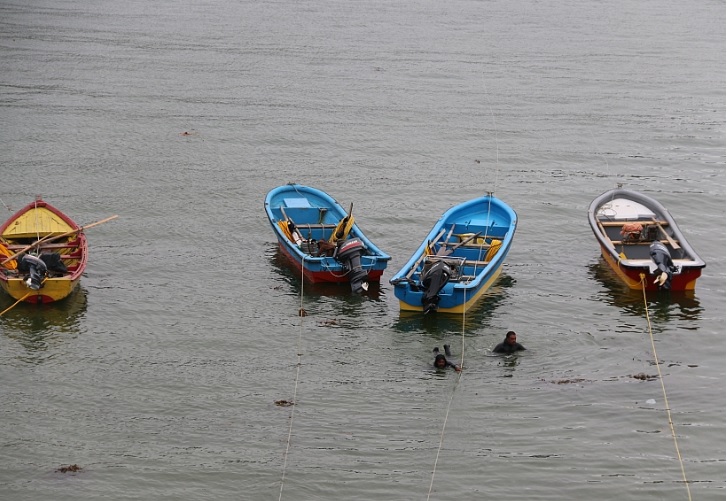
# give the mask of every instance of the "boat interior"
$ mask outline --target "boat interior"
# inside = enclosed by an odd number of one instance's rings
[[[656,240],[664,244],[668,250],[672,259],[684,259],[688,257],[679,243],[678,238],[673,232],[668,222],[664,220],[649,219],[645,220],[621,220],[599,219],[598,224],[602,233],[613,245],[618,253],[623,253],[627,259],[650,259],[649,246]]]
[[[453,271],[449,281],[469,281],[475,278],[490,262],[500,248],[502,241],[507,235],[507,228],[493,225],[489,227],[468,225],[454,225],[449,235],[442,240],[434,242],[429,248],[430,254],[425,255],[421,261],[416,265],[411,277],[414,281],[418,281],[420,274],[436,262],[444,261]],[[468,231],[465,233],[457,233],[458,229]]]
[[[81,263],[82,255],[82,250],[80,246],[80,241],[75,234],[64,240],[44,243],[27,251],[29,252],[43,254],[57,254],[63,265],[58,270],[51,267],[48,268],[49,276],[61,276],[67,273],[73,274]],[[3,243],[8,250],[14,254],[25,249],[37,240],[36,238],[28,239],[6,240]],[[0,270],[9,277],[18,275],[18,270],[5,268],[0,266]],[[64,266],[67,272],[59,272]]]
[[[284,198],[284,205],[277,208],[272,208],[273,211],[280,220],[285,220],[292,221],[295,226],[304,240],[327,240],[339,222],[337,216],[329,213],[328,208],[324,207],[316,207],[312,206],[307,198]]]

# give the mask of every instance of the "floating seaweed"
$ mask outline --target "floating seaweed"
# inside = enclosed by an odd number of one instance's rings
[[[76,464],[71,464],[73,465],[63,466],[57,469],[56,472],[64,473],[73,472],[78,472],[82,470],[82,468]]]

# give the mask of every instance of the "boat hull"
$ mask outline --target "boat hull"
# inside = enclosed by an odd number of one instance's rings
[[[349,282],[348,273],[342,266],[331,258],[317,262],[306,259],[299,259],[296,253],[291,252],[287,243],[279,240],[278,243],[279,248],[286,261],[299,275],[302,273],[305,279],[313,283],[339,283],[341,284]],[[374,261],[369,264],[367,275],[370,282],[379,282],[386,267],[385,262],[378,262]]]
[[[311,187],[295,184],[289,184],[275,188],[267,194],[264,205],[269,222],[276,236],[279,248],[286,261],[299,276],[312,283],[349,283],[352,279],[353,268],[332,255],[332,248],[327,252],[319,252],[323,245],[332,245],[334,249],[338,244],[358,239],[363,248],[360,258],[361,274],[365,273],[365,280],[374,283],[379,282],[391,258],[367,238],[353,217],[352,209],[347,212],[338,202],[325,192]],[[284,229],[289,221],[295,229],[291,232]],[[338,236],[343,238],[333,238],[332,233],[342,231]],[[342,225],[348,216],[350,225]]]
[[[601,247],[601,253],[605,261],[623,283],[633,290],[640,290],[655,291],[659,290],[658,284],[654,283],[655,277],[650,270],[649,265],[629,265],[617,257],[608,249]],[[697,267],[686,268],[682,267],[681,273],[674,275],[671,282],[671,290],[676,291],[691,291],[695,290],[697,280],[701,275],[701,268]]]
[[[517,225],[517,216],[509,206],[497,198],[488,195],[454,206],[443,214],[409,260],[390,280],[402,311],[410,311],[448,313],[463,313],[471,309],[500,276],[507,255],[511,247]],[[431,299],[433,292],[427,275],[439,261],[448,265],[446,280],[437,293],[433,307]]]
[[[42,288],[37,291],[30,290],[22,279],[12,278],[5,280],[0,280],[0,287],[8,294],[15,299],[34,304],[49,303],[64,299],[72,293],[80,283],[80,277],[75,279],[53,278],[46,279],[43,283]]]
[[[631,190],[618,188],[604,193],[594,199],[589,208],[588,214],[589,224],[597,240],[602,255],[605,261],[618,278],[631,289],[654,291],[664,289],[657,280],[663,271],[651,257],[650,250],[654,242],[660,243],[668,253],[675,270],[671,275],[668,289],[674,291],[691,291],[695,289],[697,281],[706,265],[694,250],[686,239],[668,210],[660,203],[647,195]]]
[[[57,253],[60,260],[67,269],[63,272],[52,272],[44,279],[40,288],[35,290],[27,286],[26,281],[27,276],[15,269],[0,266],[0,287],[14,299],[31,303],[49,303],[61,300],[68,296],[78,287],[87,262],[87,240],[81,229],[72,219],[50,204],[40,198],[21,209],[8,219],[0,228],[0,239],[6,253],[10,254],[32,252]],[[7,258],[0,255],[0,263]]]
[[[498,279],[502,270],[501,266],[487,277],[480,287],[474,288],[468,294],[463,287],[459,290],[453,288],[450,296],[443,296],[438,305],[437,313],[458,314],[464,313],[472,308],[478,301],[491,287]],[[406,291],[402,291],[399,303],[401,311],[411,311],[422,312],[421,295],[414,295]],[[460,301],[457,297],[459,295],[463,297]]]

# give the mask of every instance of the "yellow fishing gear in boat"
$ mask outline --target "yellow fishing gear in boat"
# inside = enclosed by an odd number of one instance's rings
[[[502,241],[497,239],[493,239],[490,245],[490,248],[487,253],[485,257],[484,261],[487,262],[491,261],[499,250],[502,244]]]
[[[289,228],[288,222],[287,221],[279,220],[277,223],[284,235],[292,242],[293,238]]]
[[[0,262],[4,268],[11,270],[17,269],[17,262],[15,259],[9,260],[11,261],[4,262],[7,258],[12,257],[14,254],[8,249],[4,243],[0,243]]]
[[[340,221],[334,230],[329,239],[329,243],[335,243],[339,240],[345,240],[348,236],[354,224],[354,217],[350,214]]]

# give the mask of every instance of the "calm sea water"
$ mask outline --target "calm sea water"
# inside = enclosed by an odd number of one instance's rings
[[[191,2],[6,0],[0,3],[0,138],[3,178],[0,195],[7,217],[39,194],[84,225],[118,213],[119,219],[89,230],[90,261],[79,291],[62,303],[43,307],[17,306],[0,318],[0,498],[18,500],[168,499],[173,500],[410,500],[435,499],[644,500],[725,499],[725,6],[717,1],[512,2],[504,1],[335,2],[331,1]],[[446,208],[489,191],[509,203],[519,215],[519,228],[501,280],[466,318],[401,314],[388,282]],[[266,191],[289,181],[312,185],[353,206],[358,223],[375,243],[393,257],[381,286],[355,298],[345,288],[306,285],[282,262],[262,207]],[[602,263],[585,215],[591,199],[619,184],[653,195],[668,207],[707,266],[694,294],[643,297],[623,289]],[[461,376],[431,372],[432,348],[448,342],[465,365]],[[489,350],[512,328],[528,350],[514,360],[491,355]],[[675,447],[659,379],[632,377],[657,373],[652,335],[676,434]],[[74,474],[56,471],[71,464],[82,468]]]

